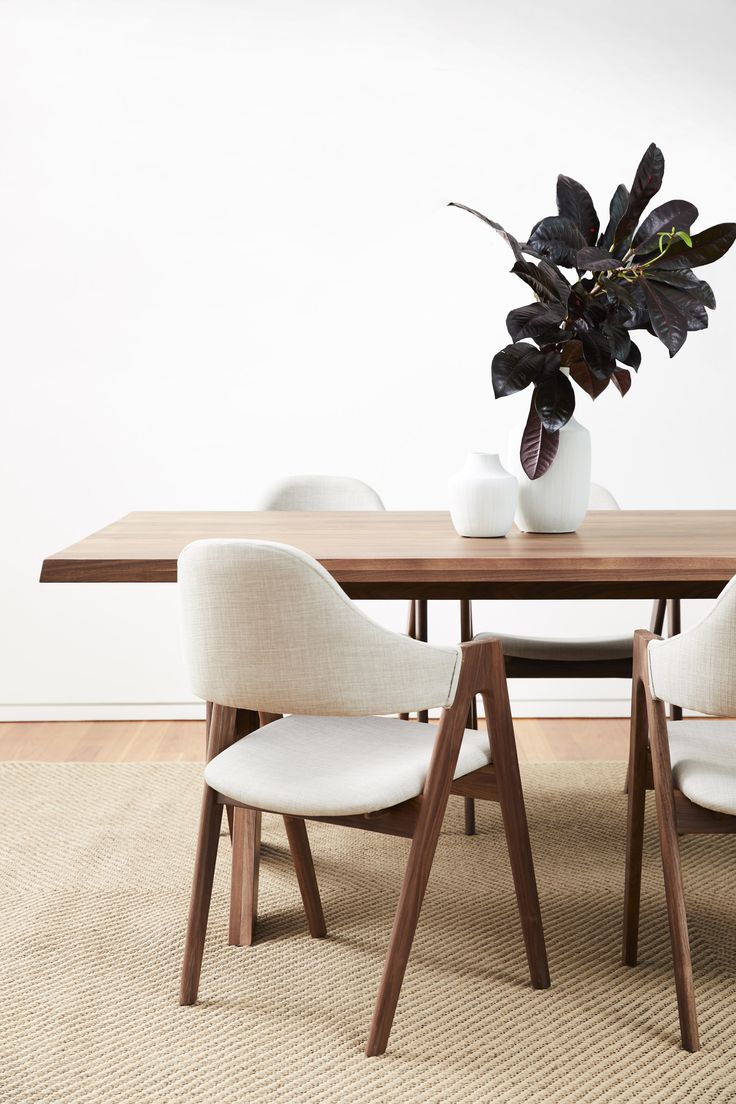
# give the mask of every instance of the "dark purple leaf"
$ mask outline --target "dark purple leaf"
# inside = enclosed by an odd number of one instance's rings
[[[630,294],[633,305],[622,304],[622,309],[625,313],[622,319],[624,327],[629,330],[636,329],[647,329],[653,332],[650,326],[649,311],[646,299],[641,288],[642,280],[629,284],[627,289]]]
[[[693,204],[683,200],[671,200],[654,209],[644,221],[632,240],[632,248],[638,252],[645,253],[648,247],[657,244],[657,237],[659,233],[670,232],[674,229],[689,232],[692,225],[698,216],[698,210]]]
[[[667,251],[661,262],[657,262],[650,267],[654,268],[662,266],[670,269],[693,268],[709,264],[721,258],[731,247],[736,239],[736,223],[724,223],[709,228],[692,237],[692,247],[688,247],[682,240],[676,240]]]
[[[571,378],[594,400],[605,390],[608,384],[608,379],[601,380],[593,375],[583,357],[581,340],[572,340],[563,348],[561,364],[568,369]]]
[[[554,263],[573,268],[578,250],[585,246],[586,242],[577,226],[568,219],[558,216],[549,216],[539,221],[532,230],[529,236],[528,244],[540,255],[547,258]]]
[[[604,334],[599,330],[586,330],[580,336],[584,359],[595,376],[601,379],[609,379],[616,366],[612,350]]]
[[[495,398],[508,396],[524,389],[540,375],[544,368],[545,356],[531,344],[520,342],[506,346],[495,355],[492,362],[492,381]]]
[[[511,248],[517,260],[522,260],[522,253],[518,241],[499,224],[490,219],[478,211],[459,203],[451,202],[447,206],[453,206],[470,213],[491,227],[504,238]]]
[[[593,297],[586,288],[584,281],[578,281],[570,290],[567,303],[567,316],[569,320],[574,321],[583,320],[586,325],[581,328],[587,328],[598,325],[607,317],[608,311],[607,301],[601,297]]]
[[[544,427],[548,432],[552,433],[562,428],[571,419],[575,406],[575,398],[573,389],[568,377],[558,370],[546,374],[535,386],[533,397],[535,408]],[[559,356],[557,362],[559,366]]]
[[[531,304],[514,309],[507,316],[506,323],[509,334],[515,342],[525,338],[531,338],[535,340],[539,337],[545,337],[559,327],[565,316],[565,308],[560,304],[554,303],[548,304],[536,302]]]
[[[637,371],[641,363],[641,353],[637,345],[630,339],[629,344],[629,348],[626,354],[617,358],[624,364],[636,371]]]
[[[572,178],[564,175],[559,175],[557,183],[557,204],[559,215],[576,225],[589,245],[594,244],[599,230],[599,220],[591,197],[585,187]]]
[[[588,246],[578,251],[575,264],[579,270],[585,270],[593,272],[612,271],[619,269],[623,266],[623,262],[607,251],[595,246]]]
[[[523,469],[529,479],[534,480],[543,475],[550,467],[557,452],[559,441],[559,432],[550,433],[544,427],[537,413],[532,398],[528,419],[522,437],[520,451],[520,458]]]
[[[628,189],[624,184],[620,184],[617,188],[611,200],[609,211],[609,222],[605,231],[599,240],[598,245],[602,248],[608,250],[612,246],[618,225],[627,207],[629,199],[629,193]]]
[[[648,279],[643,279],[640,284],[646,300],[653,329],[656,335],[667,348],[671,358],[675,355],[686,339],[687,333],[687,325],[685,319],[677,308],[666,296],[663,291],[663,285],[650,283]]]
[[[601,331],[604,335],[615,359],[626,363],[625,358],[628,356],[631,344],[631,340],[628,332],[620,320],[618,312],[614,309],[601,327]]]
[[[671,270],[658,266],[651,266],[647,273],[647,278],[679,289],[686,290],[706,306],[714,310],[716,306],[715,296],[709,284],[695,275],[690,269],[685,268]]]
[[[611,301],[633,308],[635,305],[635,300],[628,282],[623,279],[605,278],[601,277],[600,282],[605,290],[607,295]]]
[[[628,391],[631,385],[631,376],[629,370],[618,368],[614,372],[612,378],[613,382],[620,392],[623,398]]]
[[[511,271],[528,284],[543,301],[548,302],[554,301],[559,302],[563,301],[563,291],[558,285],[552,273],[544,265],[542,261],[537,265],[523,258],[516,261]]]
[[[705,306],[687,290],[678,289],[665,284],[659,284],[657,289],[662,297],[674,306],[684,318],[688,331],[695,331],[704,329],[708,327],[708,316]]]
[[[626,209],[617,227],[614,237],[614,244],[627,243],[633,235],[640,217],[649,202],[661,187],[665,165],[663,153],[653,142],[645,152],[637,169]]]

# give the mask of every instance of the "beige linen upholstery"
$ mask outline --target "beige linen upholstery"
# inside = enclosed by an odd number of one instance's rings
[[[206,783],[225,796],[246,805],[298,816],[334,816],[353,815],[388,808],[422,793],[436,735],[436,728],[387,717],[323,717],[291,716],[271,723],[238,741],[210,761],[205,770]],[[483,766],[491,760],[487,733],[466,729],[454,776],[459,777]]]
[[[385,506],[376,492],[366,483],[354,478],[325,475],[301,475],[286,478],[272,487],[264,498],[261,506],[263,510],[286,511],[331,511],[384,510]]]
[[[736,577],[724,589],[711,611],[693,627],[669,639],[651,641],[648,648],[649,676],[652,694],[657,698],[703,713],[723,716],[736,715]]]
[[[704,808],[728,814],[736,814],[736,720],[681,720],[668,725],[668,731],[673,783],[690,801]]]
[[[432,646],[384,628],[355,606],[331,576],[313,558],[293,547],[269,542],[220,539],[193,542],[179,557],[178,574],[184,653],[193,691],[202,698],[222,705],[276,713],[358,715],[405,712],[452,705],[461,664],[461,648]]]
[[[606,488],[599,484],[591,483],[589,495],[588,510],[594,511],[609,510],[619,510],[620,506],[613,494]]]

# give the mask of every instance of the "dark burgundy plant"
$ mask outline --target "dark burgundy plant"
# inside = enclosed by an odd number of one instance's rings
[[[719,224],[690,237],[690,231],[699,211],[685,200],[672,200],[654,208],[639,226],[643,211],[662,186],[664,154],[652,143],[640,162],[630,191],[621,183],[611,199],[609,221],[603,233],[591,197],[580,183],[562,174],[557,181],[557,214],[537,221],[526,242],[520,243],[497,223],[463,204],[451,203],[481,219],[505,238],[516,257],[511,271],[532,288],[536,301],[510,311],[505,323],[513,342],[497,353],[492,362],[493,390],[498,399],[534,385],[530,410],[521,445],[521,463],[530,480],[540,477],[551,465],[558,449],[559,431],[571,418],[576,404],[572,380],[595,400],[612,381],[623,397],[631,385],[630,369],[638,370],[642,355],[629,333],[644,328],[663,342],[672,358],[683,345],[688,332],[708,327],[707,309],[716,307],[712,288],[692,270],[717,260],[726,253],[736,239],[736,223]],[[576,269],[576,280],[568,280],[560,268]]]

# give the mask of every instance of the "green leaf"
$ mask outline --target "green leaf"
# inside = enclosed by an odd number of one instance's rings
[[[693,268],[712,263],[722,257],[731,247],[736,239],[736,223],[725,223],[713,226],[693,236],[689,247],[682,239],[674,242],[661,261],[657,261],[652,267],[675,268]]]
[[[692,248],[692,240],[690,236],[686,232],[682,231],[677,231],[676,236],[680,238],[689,248]]]

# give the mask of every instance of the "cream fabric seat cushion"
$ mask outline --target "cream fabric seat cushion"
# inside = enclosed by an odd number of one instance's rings
[[[475,639],[500,639],[505,656],[534,660],[552,660],[572,662],[600,660],[609,660],[631,658],[633,650],[633,637],[579,638],[539,638],[500,634],[484,633],[476,635]]]
[[[729,814],[736,814],[736,720],[682,720],[668,723],[668,729],[674,785],[692,802],[704,808]]]
[[[304,816],[333,816],[357,814],[387,808],[422,793],[438,728],[385,717],[345,717],[289,716],[269,724],[233,744],[210,761],[205,770],[206,783],[220,793],[243,804],[280,813]],[[481,767],[491,761],[487,732],[466,730],[454,777],[459,777]]]

